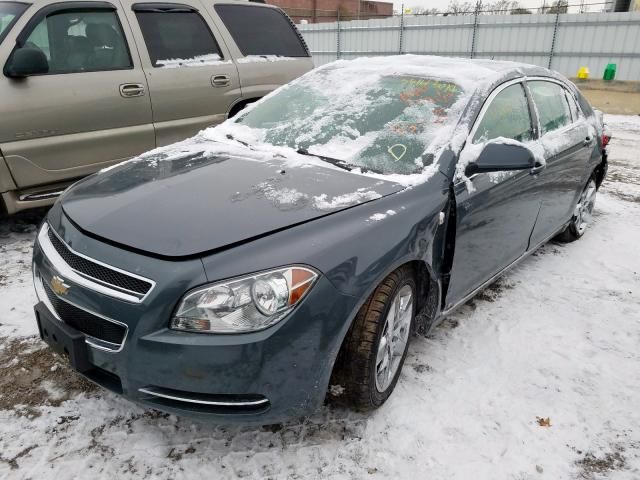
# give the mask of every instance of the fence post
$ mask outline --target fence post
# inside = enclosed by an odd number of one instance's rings
[[[340,59],[341,55],[341,44],[340,17],[340,11],[338,8],[337,13],[337,24],[336,45],[336,59]]]
[[[399,37],[399,54],[403,54],[403,40],[404,20],[404,5],[402,2],[401,7],[400,30]]]
[[[559,6],[557,10],[555,19],[553,33],[552,41],[549,56],[548,68],[551,69],[552,63],[555,47],[559,22],[560,11]]]
[[[475,55],[476,43],[477,32],[478,26],[478,17],[480,9],[482,4],[481,0],[478,0],[474,12],[474,20],[472,38],[472,42],[470,56],[473,59]]]

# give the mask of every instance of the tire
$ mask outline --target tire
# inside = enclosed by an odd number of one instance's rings
[[[408,266],[403,266],[386,277],[362,306],[348,332],[338,356],[331,383],[341,387],[340,402],[361,411],[372,410],[382,405],[392,393],[398,380],[408,349],[409,340],[414,327],[416,312],[416,283],[413,269]],[[395,323],[397,328],[396,335],[389,335],[389,321],[396,318],[389,314],[404,311],[404,315],[400,315],[400,321]],[[388,368],[385,375],[383,363],[386,357]]]
[[[570,223],[555,239],[564,242],[572,242],[577,240],[583,236],[588,226],[591,222],[592,214],[595,204],[597,192],[597,187],[595,179],[592,176],[587,183],[580,196]]]

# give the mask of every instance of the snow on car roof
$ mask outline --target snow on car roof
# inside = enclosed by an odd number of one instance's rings
[[[374,73],[379,74],[398,74],[423,76],[451,81],[468,91],[491,87],[495,83],[509,77],[536,75],[558,77],[559,75],[545,68],[524,63],[508,61],[498,61],[486,59],[474,59],[425,55],[404,54],[404,55],[377,57],[362,57],[351,60],[338,60],[324,65],[318,69],[329,68],[360,72],[362,74]]]

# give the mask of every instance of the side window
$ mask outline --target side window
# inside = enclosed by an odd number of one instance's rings
[[[216,62],[222,60],[222,55],[218,45],[211,31],[199,13],[187,7],[181,10],[175,8],[164,10],[153,9],[154,4],[135,4],[134,8],[150,57],[153,66],[172,68],[186,66],[200,66],[212,62]]]
[[[58,74],[129,69],[133,67],[129,51],[123,31],[115,11],[107,10],[84,10],[75,12],[66,10],[59,13],[53,13],[44,18],[31,32],[25,42],[26,46],[38,48],[45,54],[49,63],[49,74]]]
[[[541,130],[542,135],[561,128],[572,123],[572,118],[564,88],[558,84],[546,81],[529,81],[528,84],[538,111]]]
[[[565,92],[571,113],[572,118],[574,123],[575,122],[580,118],[580,112],[577,104],[575,99],[572,94],[565,90]]]
[[[476,143],[502,137],[524,142],[532,140],[532,125],[527,98],[523,86],[518,83],[505,88],[496,95],[485,112],[476,130],[472,142]]]
[[[222,5],[215,5],[215,10],[221,18],[243,55],[274,55],[288,57],[309,57],[308,51],[301,37],[288,17],[280,9],[260,7],[249,5]]]

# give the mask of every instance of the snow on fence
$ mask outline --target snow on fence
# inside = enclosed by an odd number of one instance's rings
[[[640,12],[615,13],[492,15],[451,15],[447,16],[401,15],[379,19],[342,21],[328,23],[302,24],[298,26],[312,53],[316,66],[341,58],[348,59],[363,56],[390,55],[409,53],[519,61],[549,67],[569,77],[575,77],[579,68],[585,66],[589,68],[592,78],[601,78],[607,63],[617,64],[616,80],[640,80]]]

